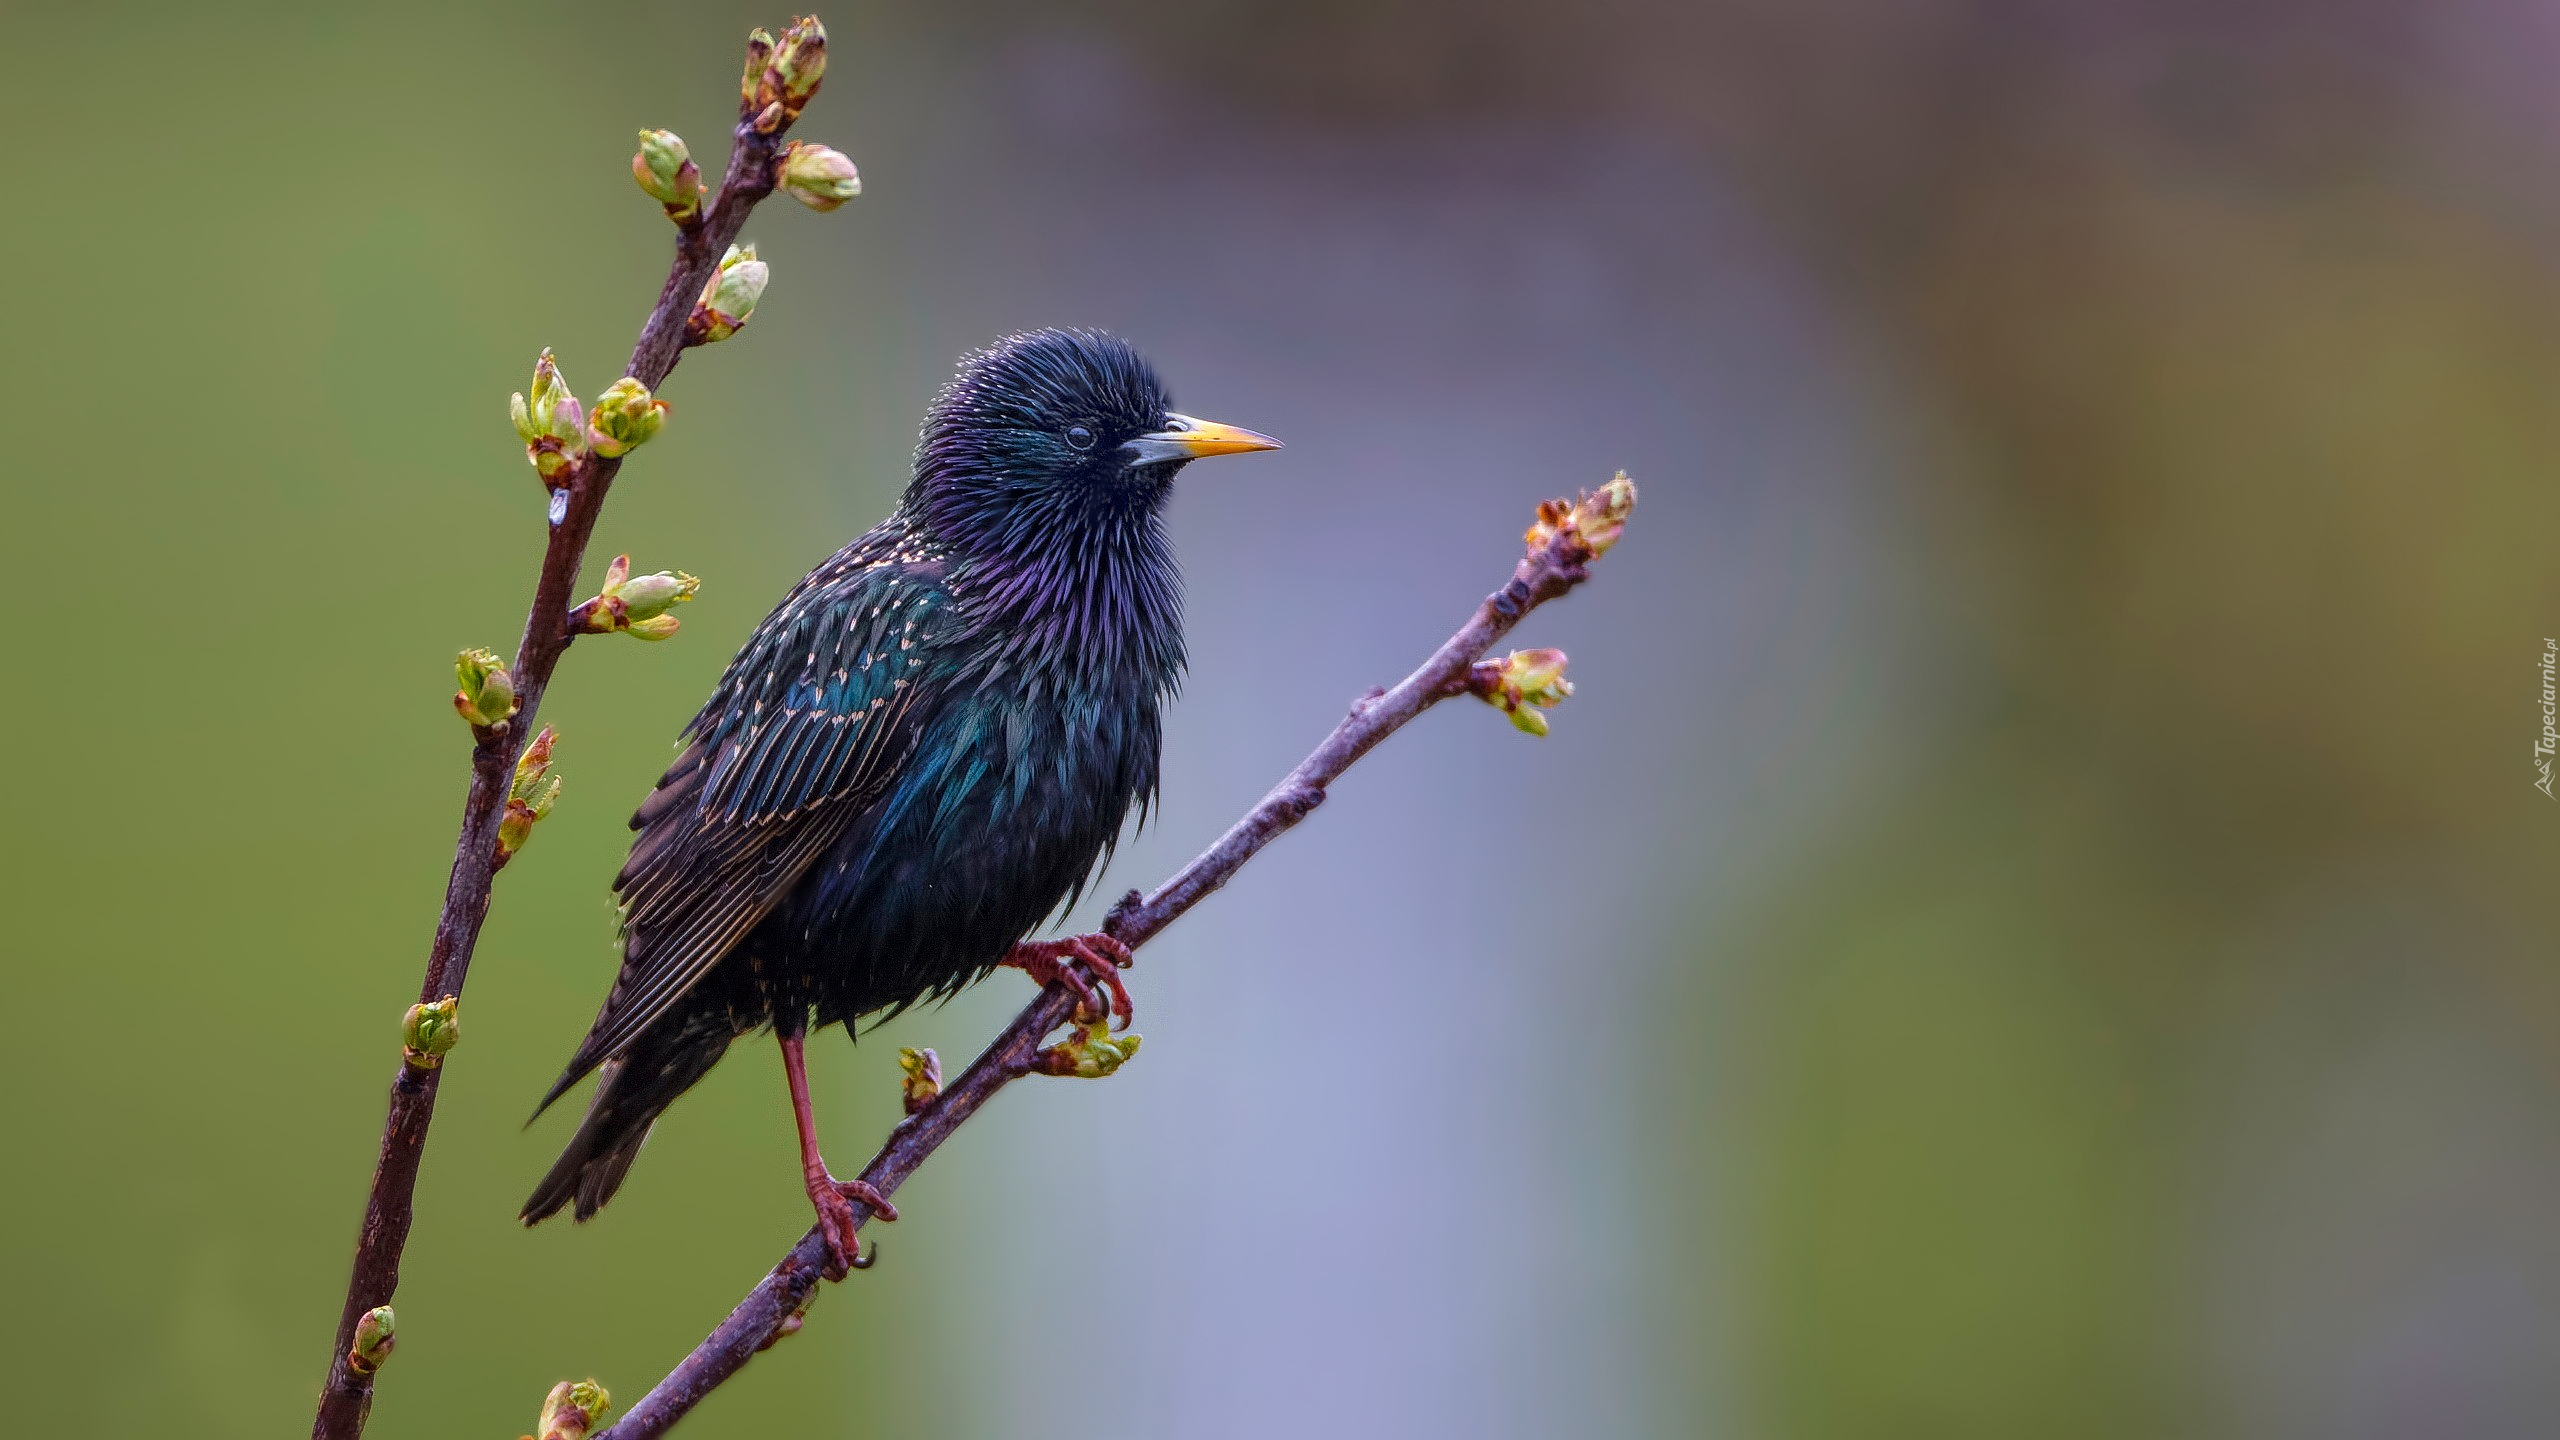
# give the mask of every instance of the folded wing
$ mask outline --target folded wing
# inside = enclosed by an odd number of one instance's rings
[[[860,540],[804,580],[740,650],[710,701],[684,731],[689,743],[632,819],[638,838],[615,884],[622,910],[623,965],[602,1011],[543,1106],[663,1018],[790,891],[804,873],[892,785],[911,752],[923,716],[925,660],[950,613],[937,562],[917,557],[897,532],[884,530]]]

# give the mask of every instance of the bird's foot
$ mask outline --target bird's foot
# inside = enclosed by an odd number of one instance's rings
[[[831,1255],[823,1274],[830,1280],[841,1280],[851,1271],[869,1268],[875,1258],[863,1256],[859,1246],[855,1201],[869,1208],[880,1220],[893,1222],[899,1217],[895,1206],[875,1187],[862,1179],[837,1180],[821,1166],[807,1175],[807,1188]]]
[[[1063,983],[1079,996],[1079,1019],[1108,1017],[1123,1031],[1134,1018],[1134,1005],[1117,972],[1135,963],[1129,947],[1106,933],[1096,933],[1056,940],[1018,942],[1000,964],[1023,970],[1040,984]],[[1097,986],[1110,992],[1107,1006],[1097,991]]]

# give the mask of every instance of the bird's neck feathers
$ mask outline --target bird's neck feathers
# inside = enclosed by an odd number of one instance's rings
[[[1063,667],[1088,684],[1136,684],[1156,693],[1171,691],[1183,666],[1179,575],[1161,519],[1162,484],[1122,487],[1012,484],[994,463],[947,455],[928,458],[908,491],[906,505],[949,557],[948,589],[976,619],[1005,631],[1010,660],[1038,667]]]

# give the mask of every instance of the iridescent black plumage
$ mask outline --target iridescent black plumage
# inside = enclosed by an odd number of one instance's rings
[[[808,575],[750,637],[684,735],[685,748],[632,820],[639,837],[619,878],[625,959],[611,995],[544,1106],[593,1069],[603,1074],[582,1127],[523,1209],[528,1224],[572,1202],[581,1220],[611,1197],[653,1120],[742,1034],[770,1024],[787,1035],[949,994],[989,974],[1012,946],[1078,892],[1157,781],[1161,711],[1183,668],[1178,581],[1159,515],[1173,476],[1193,455],[1262,446],[1175,443],[1216,428],[1178,416],[1149,365],[1121,340],[1094,331],[1047,331],[1012,337],[968,359],[934,402],[918,447],[915,474],[895,514]]]

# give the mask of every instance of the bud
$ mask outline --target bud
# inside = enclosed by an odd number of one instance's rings
[[[804,1326],[807,1313],[821,1293],[822,1287],[812,1286],[803,1296],[795,1308],[783,1316],[772,1333],[757,1347],[759,1352],[770,1348],[800,1331]],[[876,1261],[876,1244],[872,1255]]]
[[[522,393],[511,395],[510,414],[516,430],[526,445],[528,458],[547,485],[555,487],[567,484],[566,476],[586,450],[586,426],[581,406],[559,372],[551,350],[545,348],[538,358],[530,399]]]
[[[778,164],[777,185],[792,197],[815,211],[828,212],[861,194],[861,186],[857,170],[850,158],[827,146],[794,141]]]
[[[402,1037],[404,1063],[417,1070],[433,1070],[440,1066],[442,1057],[458,1043],[458,997],[446,996],[432,1003],[413,1004],[404,1017]]]
[[[751,32],[748,55],[749,81],[742,85],[742,114],[751,116],[756,131],[772,135],[795,120],[821,83],[826,63],[826,39],[823,25],[814,17],[801,17],[785,30],[777,43],[760,31]],[[769,46],[758,69],[760,39]]]
[[[1576,502],[1553,500],[1540,503],[1537,520],[1523,535],[1531,551],[1544,551],[1566,534],[1575,537],[1591,559],[1603,554],[1618,541],[1637,500],[1636,486],[1622,470],[1596,492],[1583,491]]]
[[[620,596],[632,621],[644,621],[661,616],[674,605],[690,601],[698,591],[699,580],[683,572],[657,572],[632,579],[622,586]]]
[[[458,653],[456,671],[459,687],[453,701],[456,711],[475,728],[491,728],[502,724],[520,708],[511,677],[498,656],[489,650],[474,648]]]
[[[729,247],[717,270],[707,283],[686,324],[689,343],[711,343],[728,338],[748,322],[769,280],[769,267],[757,257],[754,245]]]
[[[1067,1041],[1037,1053],[1031,1065],[1036,1073],[1092,1079],[1110,1076],[1139,1050],[1143,1037],[1134,1033],[1113,1037],[1107,1015],[1088,1025],[1077,1025]]]
[[[1585,543],[1595,557],[1603,554],[1617,542],[1636,503],[1637,491],[1631,480],[1622,469],[1598,491],[1584,494],[1575,507],[1575,519]]]
[[[815,95],[826,68],[826,34],[822,23],[814,16],[799,17],[784,31],[769,63],[781,85],[781,100],[795,112]]]
[[[348,1356],[349,1368],[358,1375],[369,1375],[377,1371],[393,1352],[396,1342],[394,1330],[395,1318],[393,1308],[387,1305],[373,1308],[359,1318]]]
[[[664,130],[639,131],[639,148],[632,161],[632,172],[641,189],[662,204],[670,219],[684,224],[699,218],[704,190],[699,170],[681,137]]]
[[[667,403],[654,398],[644,384],[626,374],[600,395],[588,424],[588,441],[598,456],[617,459],[652,438],[663,426]]]
[[[536,824],[551,812],[561,788],[561,779],[551,773],[550,759],[557,734],[547,725],[526,748],[517,765],[500,823],[497,844],[496,864],[502,867],[526,842]]]
[[[1503,659],[1478,661],[1469,671],[1468,690],[1508,714],[1516,727],[1528,734],[1543,736],[1549,732],[1543,710],[1553,708],[1574,692],[1571,683],[1563,677],[1568,658],[1562,650],[1538,649],[1513,652]]]
[[[576,1382],[560,1381],[548,1394],[540,1412],[536,1434],[527,1440],[583,1440],[610,1409],[611,1401],[607,1390],[593,1379]]]
[[[774,36],[768,31],[759,27],[751,30],[747,44],[746,60],[740,87],[742,113],[750,113],[742,107],[760,106],[757,96],[759,87],[775,47]]]
[[[601,593],[573,608],[569,617],[570,634],[626,632],[647,640],[662,640],[676,632],[680,622],[664,612],[695,597],[701,582],[684,572],[659,572],[636,577],[629,576],[629,557],[621,554],[610,563]]]
[[[903,1073],[902,1086],[905,1110],[908,1115],[918,1114],[940,1094],[942,1080],[942,1070],[938,1055],[930,1048],[905,1047],[898,1052],[898,1060]]]

